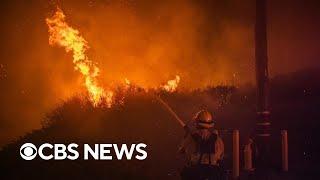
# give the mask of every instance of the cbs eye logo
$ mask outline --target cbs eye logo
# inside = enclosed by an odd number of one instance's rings
[[[23,159],[27,160],[31,160],[35,158],[37,154],[37,149],[35,145],[31,143],[27,143],[23,144],[20,148],[20,155]]]

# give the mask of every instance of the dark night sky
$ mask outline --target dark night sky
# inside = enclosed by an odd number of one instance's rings
[[[157,84],[177,74],[182,76],[182,87],[187,88],[202,87],[209,84],[229,83],[235,81],[239,83],[254,82],[254,29],[254,0],[219,0],[159,1],[141,0],[135,1],[95,0],[87,1],[50,1],[22,0],[20,1],[1,1],[0,58],[0,97],[1,101],[0,112],[0,132],[0,144],[33,129],[40,127],[40,119],[57,103],[74,93],[79,87],[79,74],[74,71],[70,55],[66,54],[61,48],[53,48],[48,45],[48,36],[45,18],[51,15],[57,4],[64,10],[71,25],[79,29],[91,47],[89,54],[93,61],[98,62],[102,70],[102,81],[107,82],[114,77],[121,77],[126,76],[140,83],[150,86]],[[319,67],[320,15],[320,6],[318,1],[284,0],[268,0],[268,41],[270,68],[271,76],[287,73],[311,67]]]

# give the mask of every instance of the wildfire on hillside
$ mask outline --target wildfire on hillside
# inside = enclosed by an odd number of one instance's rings
[[[89,97],[89,99],[93,106],[105,105],[110,108],[115,102],[115,93],[112,89],[115,87],[103,87],[98,83],[98,79],[100,70],[96,63],[90,60],[87,55],[87,51],[89,48],[88,42],[81,36],[79,31],[70,26],[66,21],[66,17],[62,10],[58,7],[54,15],[46,19],[46,22],[48,26],[49,38],[49,45],[57,45],[65,48],[66,52],[73,52],[73,61],[75,70],[79,71],[82,76],[84,80],[84,86],[86,87]],[[176,75],[175,79],[169,80],[166,84],[153,88],[164,90],[170,93],[176,91],[177,88],[180,81],[180,76]],[[126,89],[132,85],[129,79],[125,78],[124,81],[125,83],[123,87]]]

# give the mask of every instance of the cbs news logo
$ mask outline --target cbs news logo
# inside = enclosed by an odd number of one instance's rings
[[[84,144],[83,153],[84,157],[82,159],[87,160],[91,158],[97,160],[111,160],[115,159],[119,160],[125,159],[130,160],[134,158],[138,160],[143,160],[147,158],[147,153],[145,149],[147,145],[143,143],[136,144],[132,144],[129,146],[126,144],[121,144],[120,148],[117,144],[95,144],[93,148],[89,144]],[[20,148],[20,155],[22,159],[27,160],[31,160],[35,159],[37,155],[44,160],[66,160],[64,159],[74,160],[78,159],[80,155],[77,149],[79,145],[75,143],[67,144],[69,145],[61,144],[55,144],[45,143],[41,145],[37,148],[34,144],[30,143],[24,143]],[[48,150],[54,151],[48,154]],[[116,154],[115,158],[112,155]]]

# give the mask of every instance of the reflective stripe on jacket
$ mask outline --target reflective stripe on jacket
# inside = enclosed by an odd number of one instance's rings
[[[195,141],[191,134],[193,133],[188,133],[188,134],[183,141],[181,146],[180,149],[183,149],[186,155],[187,160],[188,164],[193,165],[195,165],[199,163],[201,164],[205,164],[218,165],[218,161],[222,159],[223,158],[224,148],[224,144],[222,140],[219,136],[217,131],[213,129],[212,133],[215,133],[217,136],[217,138],[215,142],[215,152],[209,153],[211,154],[206,153],[202,154],[201,161],[200,158],[201,154],[197,151],[198,144]]]

